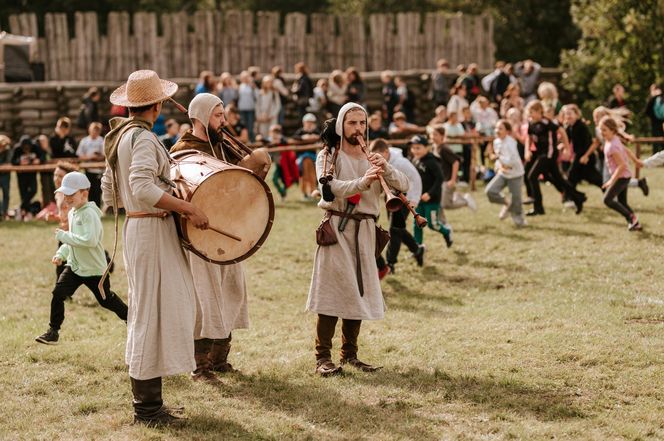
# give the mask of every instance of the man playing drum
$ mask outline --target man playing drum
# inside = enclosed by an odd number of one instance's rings
[[[197,228],[206,229],[209,221],[203,212],[190,203],[172,196],[168,178],[170,174],[170,159],[164,146],[150,129],[161,112],[163,102],[175,94],[178,85],[169,81],[160,80],[155,71],[141,70],[131,74],[127,82],[113,92],[110,99],[112,104],[129,107],[129,118],[113,118],[110,122],[111,129],[105,140],[106,169],[102,181],[103,201],[114,207],[117,216],[117,207],[125,207],[127,217],[124,227],[124,258],[128,281],[128,320],[126,356],[133,393],[134,422],[151,426],[172,424],[179,420],[163,406],[161,377],[191,371],[195,366],[191,337],[194,331],[194,285],[170,212],[174,211],[186,216]]]
[[[227,359],[231,346],[231,332],[235,329],[247,328],[249,323],[247,305],[247,297],[243,264],[220,265],[207,262],[195,254],[187,252],[195,287],[196,309],[196,320],[194,330],[194,354],[197,368],[191,373],[194,380],[217,381],[213,372],[232,372],[233,368]],[[171,149],[171,153],[186,150],[195,150],[206,153],[222,160],[236,164],[238,160],[231,152],[225,151],[218,131],[226,123],[223,102],[217,96],[207,93],[202,93],[195,96],[188,107],[188,114],[192,121],[193,129],[185,133]]]
[[[349,103],[341,108],[334,127],[328,121],[321,137],[329,143],[329,132],[334,131],[338,140],[334,142],[341,151],[335,156],[328,154],[326,149],[318,154],[316,165],[318,177],[328,175],[324,164],[331,164],[335,157],[333,178],[320,189],[324,197],[318,204],[327,213],[336,242],[331,245],[320,245],[316,251],[311,285],[306,309],[317,314],[316,335],[316,373],[325,376],[341,372],[331,359],[332,340],[338,318],[342,319],[341,365],[347,364],[363,371],[370,372],[379,369],[357,359],[359,333],[362,320],[383,319],[385,306],[375,262],[376,238],[375,221],[380,212],[381,196],[381,185],[378,180],[381,174],[389,186],[405,193],[408,189],[408,178],[402,173],[395,169],[379,154],[371,153],[368,160],[361,146],[368,144],[367,112],[359,104]],[[353,195],[356,201],[358,192],[361,198],[353,207],[347,199]],[[339,231],[341,221],[349,221],[343,231]],[[331,191],[334,197],[332,201],[324,200]]]

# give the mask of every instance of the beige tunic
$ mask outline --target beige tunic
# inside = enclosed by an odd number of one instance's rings
[[[248,328],[249,324],[245,280],[244,267],[242,263],[230,265],[217,265],[205,261],[193,253],[187,251],[195,287],[196,313],[196,320],[194,330],[194,339],[222,339],[227,338],[234,329]]]
[[[316,251],[311,285],[306,306],[306,310],[321,314],[348,319],[365,320],[382,319],[386,309],[379,281],[375,258],[375,222],[371,219],[360,221],[359,242],[359,251],[362,269],[364,295],[360,296],[356,275],[355,220],[349,220],[344,232],[339,232],[338,227],[341,217],[332,216],[331,222],[339,243],[329,246],[319,246]],[[331,182],[332,191],[336,197],[333,202],[320,201],[318,205],[324,210],[344,211],[346,207],[346,198],[357,193],[361,193],[361,200],[352,213],[360,213],[378,216],[383,202],[380,183],[376,180],[369,184],[362,178],[371,165],[367,159],[355,159],[340,150],[337,160],[334,178]],[[405,175],[387,164],[384,177],[389,186],[404,192],[408,191],[408,180]],[[322,175],[324,151],[318,154],[316,165],[318,177]]]
[[[249,327],[247,296],[243,263],[228,265],[220,265],[207,262],[188,250],[187,254],[195,287],[196,317],[194,332],[194,339],[201,339],[205,338],[218,339],[228,338],[232,330]],[[213,153],[208,142],[195,137],[191,132],[187,132],[182,137],[171,149],[171,153],[184,150],[193,149],[209,154]],[[216,157],[222,157],[220,150],[215,152]]]
[[[194,321],[194,286],[185,256],[180,245],[173,219],[170,215],[165,218],[127,218],[123,228],[124,259],[128,280],[128,316],[126,356],[130,377],[141,380],[187,372],[195,369],[193,341]],[[117,176],[120,201],[127,211],[140,211],[153,212],[164,211],[154,207],[165,191],[171,191],[157,176],[170,176],[169,155],[153,133],[143,130],[136,138],[132,149],[130,145],[133,132],[140,129],[131,129],[121,138],[118,149]],[[108,167],[102,180],[104,200],[109,205],[112,201],[110,171]]]

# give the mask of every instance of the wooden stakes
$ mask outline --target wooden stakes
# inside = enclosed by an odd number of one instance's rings
[[[11,33],[38,37],[35,61],[45,63],[46,80],[89,81],[125,79],[130,72],[139,68],[157,69],[166,77],[197,77],[201,70],[226,71],[236,74],[250,65],[258,65],[264,73],[275,65],[281,65],[288,72],[297,61],[305,61],[312,72],[325,72],[353,65],[361,71],[402,70],[434,67],[437,58],[446,57],[452,64],[477,62],[481,69],[491,69],[494,61],[493,20],[491,15],[471,16],[430,13],[423,18],[418,13],[374,14],[368,17],[313,14],[309,17],[299,13],[286,14],[282,33],[278,12],[224,11],[199,11],[190,16],[183,12],[161,14],[138,12],[131,16],[125,12],[110,12],[106,19],[106,35],[100,34],[99,17],[95,12],[76,12],[70,24],[65,13],[48,13],[45,17],[44,35],[39,38],[36,15],[31,13],[9,16]],[[159,19],[162,25],[159,33],[157,24]]]

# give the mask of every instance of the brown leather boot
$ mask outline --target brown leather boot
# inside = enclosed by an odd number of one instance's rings
[[[213,383],[217,382],[218,380],[211,370],[211,365],[208,357],[212,344],[212,339],[200,339],[194,341],[194,356],[196,364],[196,370],[191,373],[191,376],[194,381],[203,381]]]
[[[341,366],[337,366],[329,359],[317,359],[317,364],[315,372],[321,376],[326,377],[334,375],[338,375],[342,373],[343,370]]]
[[[233,367],[227,360],[231,347],[232,334],[227,339],[216,339],[212,340],[212,344],[208,356],[208,360],[210,364],[210,370],[215,372],[224,373],[231,373],[236,371]]]
[[[358,345],[358,340],[361,324],[361,320],[350,320],[344,319],[342,322],[342,343],[340,365],[349,365],[364,372],[374,372],[382,368],[370,365],[357,359]]]
[[[156,427],[167,426],[176,427],[184,425],[186,421],[185,419],[174,415],[163,405],[162,394],[162,379],[159,377],[147,380],[138,380],[130,377],[132,387],[134,414],[134,424],[142,424],[151,427]]]
[[[316,352],[316,367],[315,372],[324,377],[340,374],[343,368],[334,364],[331,359],[332,340],[335,332],[335,328],[338,318],[336,317],[319,314],[317,318],[316,327],[316,340],[315,344]]]

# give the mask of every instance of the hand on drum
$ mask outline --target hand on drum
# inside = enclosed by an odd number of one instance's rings
[[[206,214],[201,210],[193,204],[189,203],[190,209],[187,211],[186,216],[193,225],[196,228],[204,230],[208,228],[209,224],[209,220]]]

